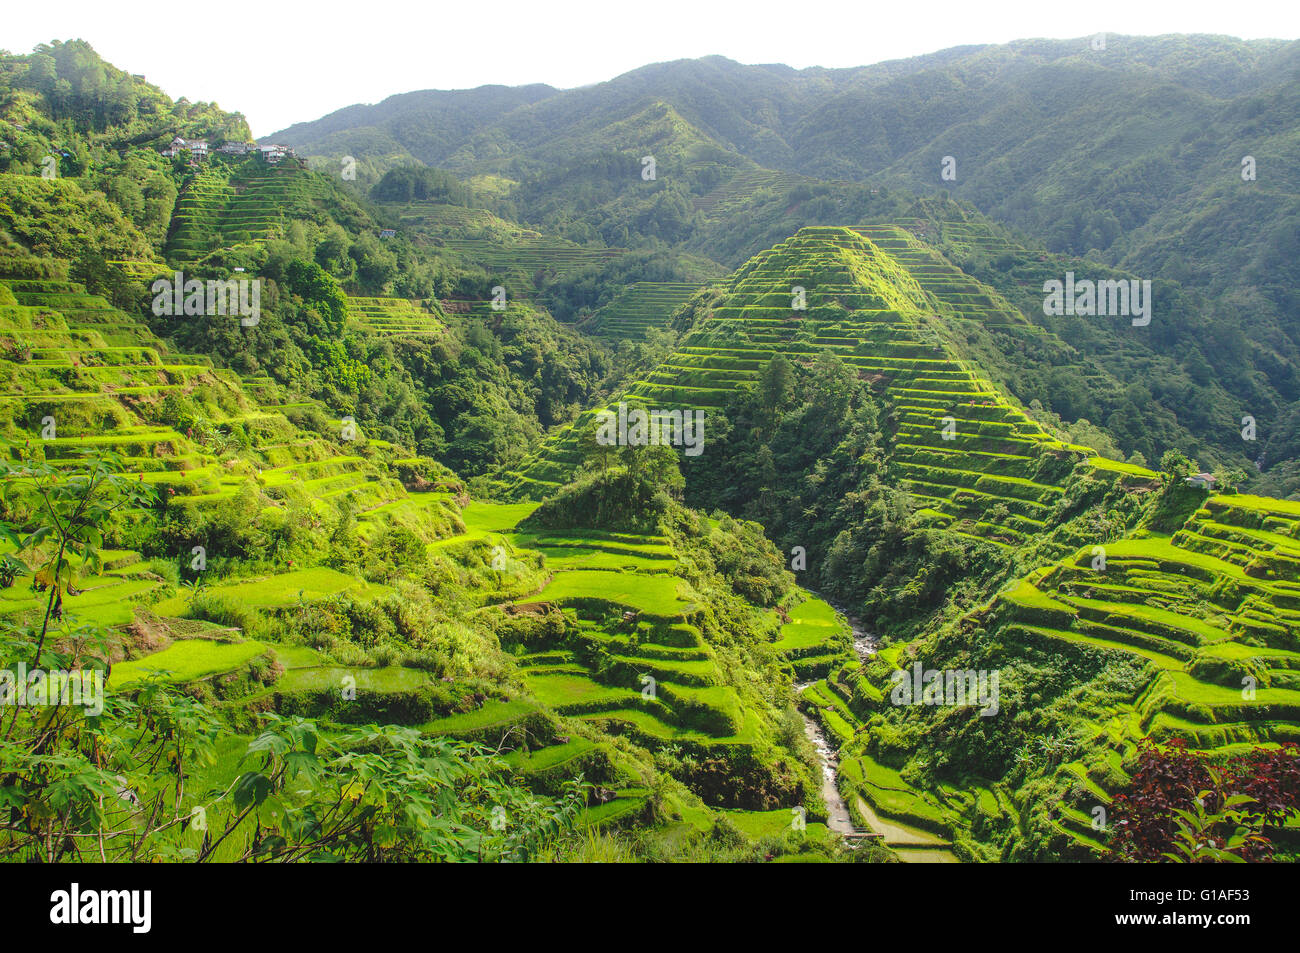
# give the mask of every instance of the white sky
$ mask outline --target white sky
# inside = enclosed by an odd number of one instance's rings
[[[115,66],[145,76],[174,98],[211,101],[246,114],[256,137],[358,102],[372,103],[399,92],[541,82],[562,88],[595,83],[649,63],[718,53],[741,62],[835,67],[858,66],[967,44],[1000,42],[1029,37],[1079,38],[1096,34],[1216,33],[1249,38],[1300,39],[1300,4],[1293,0],[1092,0],[1080,4],[1045,0],[754,0],[454,0],[318,0],[310,4],[277,0],[216,0],[212,2],[69,0],[52,3],[5,0],[0,47],[18,53],[54,39],[84,38]]]

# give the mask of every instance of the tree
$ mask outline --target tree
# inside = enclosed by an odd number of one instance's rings
[[[762,407],[770,419],[775,419],[789,402],[794,386],[794,370],[789,361],[782,354],[776,354],[763,368],[759,386],[759,391]]]
[[[1176,479],[1184,478],[1192,474],[1194,467],[1193,463],[1180,451],[1172,449],[1167,451],[1162,455],[1160,467],[1161,471],[1170,474]]]

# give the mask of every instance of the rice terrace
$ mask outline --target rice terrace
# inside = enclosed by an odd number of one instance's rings
[[[1294,16],[1251,26],[1251,39],[1182,28],[1057,39],[1050,14],[919,57],[900,39],[923,18],[897,11],[866,65],[789,36],[791,65],[746,65],[721,55],[686,60],[652,31],[607,56],[598,81],[541,57],[496,56],[466,72],[381,49],[369,19],[270,59],[261,93],[211,60],[176,70],[87,9],[60,24],[16,28],[0,71],[0,860],[25,865],[349,863],[793,863],[959,865],[1271,864],[1300,860],[1300,76]],[[143,931],[167,907],[68,868],[59,874],[49,922]],[[1132,878],[1102,913],[1216,916],[1246,896],[1157,894],[1192,882]],[[355,43],[358,85],[328,85],[332,43]],[[258,9],[263,49],[288,14]]]

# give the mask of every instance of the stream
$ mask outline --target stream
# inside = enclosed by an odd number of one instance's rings
[[[804,713],[805,733],[816,749],[822,768],[822,795],[828,810],[827,826],[836,833],[850,834],[860,831],[853,822],[851,814],[838,789],[838,758],[836,750],[828,741],[821,726],[815,719]],[[857,655],[866,664],[875,653],[878,641],[877,637],[865,629],[859,621],[849,615],[829,600],[824,600],[848,619],[852,630],[854,648]],[[801,693],[812,681],[795,683],[796,692]],[[810,594],[822,599],[826,598],[809,590]]]
[[[881,835],[885,843],[904,863],[955,863],[959,861],[946,841],[929,832],[878,816],[867,802],[860,799],[858,805],[872,832]],[[822,795],[827,808],[829,829],[842,835],[861,835],[865,831],[855,825],[848,807],[838,789],[838,751],[828,740],[820,724],[807,714],[803,714],[806,735],[815,746],[822,768]],[[845,617],[851,625],[855,652],[865,665],[876,654],[879,638],[866,630],[860,622],[829,600],[824,600]],[[800,693],[814,681],[795,683],[796,692]],[[810,590],[810,594],[825,598]]]

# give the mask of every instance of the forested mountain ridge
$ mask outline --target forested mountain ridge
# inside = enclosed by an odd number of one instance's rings
[[[890,859],[884,850],[849,851],[825,828],[815,752],[805,737],[782,633],[827,659],[848,658],[848,628],[826,604],[799,589],[758,526],[689,511],[668,492],[676,462],[633,449],[619,512],[593,524],[539,507],[472,499],[465,481],[435,457],[470,475],[521,457],[542,432],[604,396],[614,353],[516,295],[493,308],[493,274],[379,225],[385,210],[294,159],[220,150],[247,135],[237,121],[204,145],[172,148],[174,128],[133,146],[95,112],[118,87],[86,81],[78,112],[58,113],[59,84],[117,74],[76,42],[7,60],[5,101],[26,111],[1,133],[10,161],[0,175],[0,671],[13,680],[45,669],[85,676],[103,706],[49,705],[39,692],[5,696],[5,816],[0,821],[0,857],[10,860],[326,860],[723,859]],[[258,283],[260,306],[243,314],[211,307],[212,285]],[[161,184],[135,224],[136,171]],[[181,294],[180,277],[208,287],[208,305]],[[56,62],[53,83],[39,83],[45,56]]]
[[[10,712],[8,745],[0,855],[14,859],[301,860],[1033,860],[1131,857],[1121,829],[1094,826],[1096,811],[1151,822],[1125,799],[1172,740],[1257,779],[1286,769],[1299,718],[1300,513],[1295,503],[1235,490],[1254,460],[1289,471],[1275,421],[1294,404],[1295,360],[1280,325],[1254,337],[1223,319],[1223,294],[1156,274],[1150,318],[1047,314],[1044,283],[1066,277],[1143,283],[1144,271],[997,224],[958,194],[814,178],[776,163],[794,144],[765,130],[796,128],[821,96],[928,90],[947,103],[954,75],[1000,99],[997,83],[1089,72],[1067,44],[1029,42],[847,72],[738,67],[720,59],[652,67],[594,89],[581,116],[545,87],[406,97],[431,115],[349,140],[363,106],[333,120],[330,154],[249,153],[238,114],[171,102],[73,42],[3,59],[0,200],[0,646],[6,662],[102,672],[108,688],[104,718],[59,708],[59,761],[45,759],[41,706]],[[1248,95],[1257,74],[1286,69],[1285,46],[1194,38],[1144,40],[1120,73],[1183,83],[1199,111],[1210,96]],[[596,439],[597,411],[622,405],[674,410],[702,422],[690,447]],[[262,310],[247,320],[211,307],[159,311],[151,283],[178,273],[204,281],[259,282]],[[900,671],[999,672],[1003,691],[978,707],[896,699]],[[1277,802],[1253,822],[1252,860],[1296,852],[1294,804]],[[108,766],[88,738],[129,736],[167,745],[176,774],[120,749]],[[419,164],[391,132],[423,128],[443,167]],[[880,636],[869,639],[809,588],[843,604]],[[839,757],[830,791],[810,735]],[[1244,448],[1237,420],[1258,413],[1262,438]],[[1199,79],[1179,59],[1191,49],[1218,65]],[[1193,474],[1214,463],[1217,489]]]
[[[1296,236],[1300,234],[1300,146],[1295,128],[1300,48],[1292,42],[1201,36],[1130,37],[1112,34],[1075,41],[1026,40],[995,47],[970,47],[857,69],[831,70],[742,65],[717,57],[648,66],[595,86],[556,92],[501,113],[487,111],[474,134],[409,142],[411,155],[470,177],[490,177],[498,186],[491,208],[586,244],[677,246],[731,267],[807,225],[969,219],[969,212],[913,215],[899,189],[928,194],[939,188],[1017,230],[993,255],[975,241],[950,250],[956,264],[1001,292],[1036,322],[1069,339],[1083,359],[1099,363],[1130,392],[1119,398],[1069,382],[1021,394],[1071,422],[1083,418],[1108,430],[1124,453],[1155,458],[1170,447],[1263,475],[1259,488],[1286,496],[1300,486],[1294,460],[1300,426],[1293,404],[1300,395]],[[1113,269],[1156,282],[1157,324],[1147,340],[1135,335],[1117,355],[1084,321],[1051,319],[1042,314],[1042,281],[1073,271]],[[398,139],[425,126],[404,121],[414,103],[432,112],[471,107],[468,93],[416,93],[359,110],[367,130],[383,128]],[[307,123],[295,126],[291,140],[306,152],[368,160],[367,143],[331,119],[328,147]],[[1247,415],[1258,423],[1258,440],[1247,445],[1237,436]],[[639,179],[641,156],[656,154],[657,180]],[[1039,267],[1043,252],[1068,256]]]
[[[974,109],[993,106],[1008,88],[1046,81],[1045,67],[1084,64],[1092,52],[1087,37],[1075,41],[1023,40],[1001,46],[961,47],[909,59],[854,68],[797,70],[781,65],[745,66],[719,56],[649,65],[602,83],[569,91],[540,86],[519,87],[513,103],[499,86],[460,91],[422,91],[393,96],[376,105],[347,107],[313,122],[302,122],[265,138],[284,140],[311,154],[334,154],[321,139],[322,134],[339,136],[360,128],[385,131],[396,143],[427,164],[454,166],[467,141],[496,139],[504,149],[501,159],[581,135],[574,130],[610,122],[652,100],[670,103],[712,140],[763,165],[827,179],[855,178],[932,138],[926,130],[970,116]],[[1295,69],[1294,43],[1200,36],[1132,37],[1108,35],[1105,69],[1149,83],[1169,82],[1208,95],[1233,96],[1288,82]],[[862,133],[890,137],[866,156],[860,155],[861,140],[851,136],[836,143],[808,139],[813,129],[829,135],[828,122],[845,122],[822,111],[863,106],[862,97],[912,97],[911,107],[931,101],[936,114],[924,115],[897,109],[872,120]],[[444,134],[445,117],[473,115],[476,128],[458,137]],[[863,129],[861,111],[842,131]],[[407,122],[417,111],[429,124]]]

